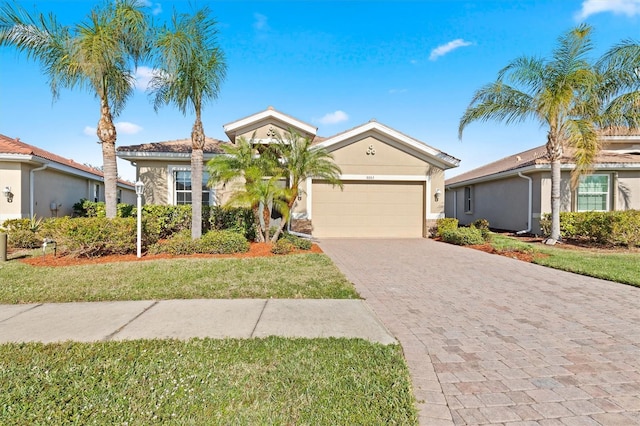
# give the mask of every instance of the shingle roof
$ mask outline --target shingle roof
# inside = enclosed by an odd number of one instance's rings
[[[546,151],[546,145],[537,147],[514,155],[509,156],[451,178],[445,181],[445,185],[452,185],[480,178],[487,178],[494,175],[511,171],[516,171],[523,168],[536,165],[546,165],[550,164]],[[593,165],[604,164],[627,164],[631,163],[636,164],[640,163],[640,155],[636,154],[619,153],[611,151],[602,150],[597,156]],[[565,150],[561,159],[561,163],[566,164],[573,164],[573,156],[571,150]]]
[[[149,143],[137,145],[125,146],[121,146],[117,148],[117,152],[148,152],[171,153],[191,153],[191,139],[180,139],[170,141]],[[207,137],[205,140],[204,153],[220,154],[224,152],[219,145],[226,143],[216,139]]]
[[[84,172],[92,174],[100,179],[104,179],[104,174],[100,171],[96,169],[74,161],[29,144],[23,142],[18,138],[13,138],[0,134],[0,154],[12,154],[32,156],[46,160]],[[123,180],[118,180],[118,182],[128,185],[133,185],[133,183]]]

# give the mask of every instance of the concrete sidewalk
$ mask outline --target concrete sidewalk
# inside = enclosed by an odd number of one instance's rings
[[[84,342],[142,339],[186,339],[198,337],[225,338],[247,338],[273,336],[316,338],[321,337],[348,337],[361,338],[385,344],[397,342],[362,300],[292,299],[197,299],[191,300],[135,301],[0,305],[0,343],[33,341],[49,343],[70,340]]]

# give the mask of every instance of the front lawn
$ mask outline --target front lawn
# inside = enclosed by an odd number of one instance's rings
[[[640,250],[611,250],[579,248],[561,244],[554,246],[549,246],[538,243],[527,243],[520,241],[516,238],[494,233],[491,245],[497,250],[516,250],[530,252],[534,255],[533,262],[540,265],[603,279],[636,286],[640,286]]]
[[[144,300],[206,298],[333,298],[338,299],[359,298],[353,286],[325,254],[296,254],[292,255],[257,258],[185,258],[58,267],[45,267],[31,266],[14,259],[0,264],[0,303],[31,303],[87,301]]]
[[[375,344],[358,339],[288,339],[272,337],[267,339],[227,340],[197,339],[186,342],[153,340],[96,343],[26,344],[0,344],[0,424],[309,424],[361,425],[384,424],[416,425],[417,420],[408,372],[400,346]]]

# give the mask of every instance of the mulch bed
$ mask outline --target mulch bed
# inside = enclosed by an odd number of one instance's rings
[[[218,255],[216,254],[202,254],[184,255],[176,256],[168,254],[145,254],[139,259],[135,254],[127,255],[113,255],[90,258],[82,258],[67,256],[54,256],[50,252],[43,257],[39,256],[21,259],[21,261],[33,266],[66,266],[90,264],[96,264],[120,262],[136,262],[163,259],[188,258],[248,258],[261,257],[282,256],[271,253],[272,244],[268,243],[251,243],[249,251],[245,253],[227,254]],[[310,250],[301,250],[291,253],[322,253],[321,249],[317,244],[313,244]]]

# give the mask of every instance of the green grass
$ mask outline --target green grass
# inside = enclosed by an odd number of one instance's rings
[[[358,339],[287,339],[274,337],[266,339],[234,340],[197,339],[185,342],[149,340],[123,342],[42,344],[0,344],[0,424],[130,424],[299,424],[316,425],[389,424],[416,425],[417,420],[408,372],[400,346],[375,344]]]
[[[497,250],[517,250],[531,252],[538,255],[534,256],[534,263],[553,268],[617,282],[636,286],[640,286],[640,251],[615,251],[607,252],[603,250],[573,249],[565,247],[561,245],[553,246],[525,243],[511,237],[495,234],[491,243]]]
[[[0,288],[0,303],[31,303],[54,302],[216,298],[359,298],[353,286],[325,254],[298,254],[286,256],[236,259],[230,258],[207,259],[179,258],[174,259],[58,267],[38,267],[25,264],[16,260],[0,263],[0,274],[2,281]]]

